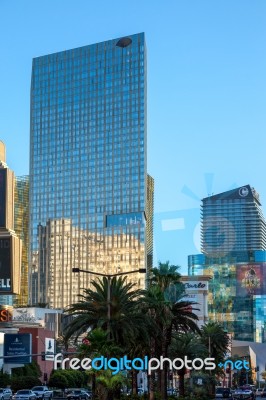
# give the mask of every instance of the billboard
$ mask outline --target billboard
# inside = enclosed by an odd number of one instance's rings
[[[45,360],[48,361],[54,361],[55,347],[55,339],[51,338],[45,338]]]
[[[27,364],[32,362],[32,356],[31,358],[32,348],[32,335],[28,333],[21,334],[4,334],[4,358],[4,364]]]
[[[0,294],[19,294],[20,290],[21,262],[21,254],[22,248],[20,239],[14,235],[8,235],[5,237],[0,237]]]
[[[266,294],[266,263],[251,263],[245,264],[237,265],[237,289],[236,294],[237,296],[258,295],[262,295]]]
[[[12,256],[12,252],[11,237],[7,237],[5,238],[0,238],[0,293],[6,293],[4,292],[10,293],[11,291],[11,286]]]

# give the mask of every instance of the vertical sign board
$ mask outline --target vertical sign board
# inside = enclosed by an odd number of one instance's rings
[[[7,170],[5,169],[0,169],[0,227],[5,228],[6,228],[6,205],[7,207],[6,200],[6,182]]]
[[[52,338],[45,338],[45,360],[48,361],[54,361],[55,347],[55,340]]]
[[[21,334],[5,334],[4,339],[4,358],[4,364],[27,364],[32,362],[32,356],[31,358],[32,348],[32,335],[28,333]]]
[[[11,279],[11,275],[12,267],[11,269],[12,258],[12,254],[11,237],[8,237],[4,238],[0,238],[0,293],[11,293],[12,291]]]

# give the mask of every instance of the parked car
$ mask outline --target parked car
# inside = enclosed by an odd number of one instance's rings
[[[53,395],[53,391],[51,390],[46,386],[35,386],[31,389],[36,395],[38,400],[39,399],[52,399]]]
[[[257,388],[256,391],[256,396],[261,396],[261,394],[263,390],[263,388]]]
[[[238,388],[238,390],[237,388],[233,394],[233,399],[236,400],[240,400],[238,399],[245,400],[254,400],[255,398],[255,394],[254,394],[252,389]]]
[[[91,395],[84,390],[75,389],[67,393],[67,399],[70,400],[87,400],[91,399]]]
[[[14,395],[12,398],[14,400],[37,400],[37,396],[36,395],[32,390],[24,389],[22,390],[18,390]]]
[[[261,398],[266,397],[266,388],[262,388],[264,389],[262,390],[260,396],[263,397]]]
[[[11,389],[9,388],[0,388],[0,400],[8,400],[12,399],[12,394],[13,396]]]

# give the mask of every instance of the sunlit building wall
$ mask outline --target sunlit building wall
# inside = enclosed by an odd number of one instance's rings
[[[24,306],[28,304],[28,259],[29,239],[28,235],[29,227],[29,176],[20,176],[15,178],[15,199],[14,204],[15,208],[14,221],[15,229],[16,233],[22,242],[22,250],[21,273],[21,286],[19,295],[15,296],[14,301],[14,305],[19,306]]]

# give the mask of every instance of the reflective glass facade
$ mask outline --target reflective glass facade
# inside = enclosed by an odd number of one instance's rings
[[[20,294],[15,297],[15,306],[24,306],[28,304],[28,260],[29,238],[29,176],[20,176],[15,178],[15,213],[14,217],[15,221],[14,225],[15,227],[15,231],[18,236],[22,241],[22,251],[21,274],[21,281]]]
[[[202,199],[201,214],[201,242],[202,252],[210,257],[213,256],[223,256],[233,251],[260,250],[266,250],[266,222],[262,212],[259,195],[250,185],[248,185]]]
[[[211,275],[209,286],[209,315],[210,319],[220,322],[226,330],[232,334],[234,339],[264,342],[266,338],[265,332],[266,316],[264,309],[266,297],[266,224],[262,211],[258,193],[248,185],[203,199],[201,210],[201,234],[202,254],[189,256],[188,262],[189,268],[189,275]]]
[[[266,251],[250,251],[248,252],[232,252],[221,258],[209,258],[199,254],[198,263],[195,256],[189,256],[189,275],[198,275],[205,274],[211,276],[209,283],[209,293],[208,297],[209,319],[217,321],[229,332],[233,334],[233,339],[262,342],[266,341],[266,333],[265,329],[266,323],[266,286]]]
[[[152,218],[147,219],[147,167],[146,74],[146,54],[144,33],[112,40],[33,59],[31,93],[30,198],[30,234],[31,256],[30,274],[31,284],[31,303],[48,303],[53,307],[63,307],[75,300],[82,287],[87,287],[93,277],[89,274],[72,275],[71,268],[76,265],[84,269],[106,273],[111,273],[145,267],[147,263],[147,229],[152,223]],[[141,287],[145,286],[145,276],[137,274],[128,276]]]

